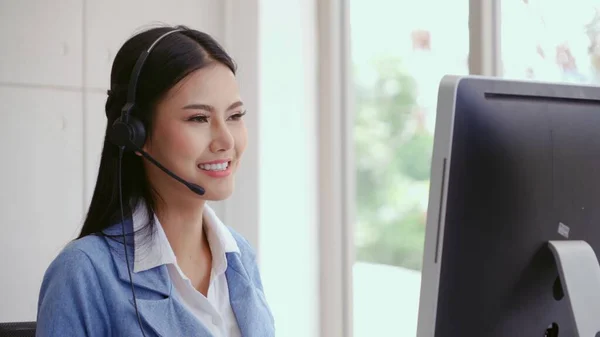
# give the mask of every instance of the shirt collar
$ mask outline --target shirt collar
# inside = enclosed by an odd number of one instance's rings
[[[177,260],[161,224],[157,217],[153,214],[155,225],[152,233],[143,227],[148,223],[148,215],[143,204],[139,204],[132,217],[134,234],[134,273],[151,269],[162,265],[177,264]],[[229,230],[222,222],[211,208],[205,204],[203,215],[206,234],[213,257],[213,273],[219,274],[224,273],[227,268],[227,264],[226,253],[234,252],[239,254],[240,250],[235,239]]]

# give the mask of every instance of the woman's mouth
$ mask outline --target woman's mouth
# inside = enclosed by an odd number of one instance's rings
[[[203,170],[208,171],[224,171],[228,169],[230,165],[231,161],[227,161],[227,162],[218,163],[206,164],[199,164],[198,167]]]
[[[204,174],[209,176],[213,178],[223,178],[228,176],[232,173],[231,166],[231,161],[226,161],[220,160],[222,161],[216,161],[207,163],[199,164],[198,167]]]

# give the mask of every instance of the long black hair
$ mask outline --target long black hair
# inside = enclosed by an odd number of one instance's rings
[[[111,72],[111,85],[105,107],[107,125],[96,184],[87,215],[78,238],[93,234],[102,234],[103,230],[120,221],[120,212],[118,174],[119,148],[109,141],[108,132],[115,120],[119,117],[127,96],[127,90],[133,68],[139,56],[159,37],[165,33],[175,29],[182,30],[167,36],[156,45],[148,57],[140,73],[136,96],[136,109],[132,114],[143,122],[149,138],[153,129],[152,123],[156,105],[172,87],[189,74],[212,63],[217,62],[227,66],[235,75],[236,65],[220,44],[207,34],[184,26],[168,27],[164,26],[149,29],[135,35],[125,42],[115,57]],[[146,205],[147,214],[153,214],[155,203],[153,191],[148,181],[141,157],[127,151],[123,156],[122,167],[122,191],[125,204],[134,208],[142,202]],[[123,211],[130,216],[134,210],[128,207]],[[147,227],[155,224],[151,215]]]

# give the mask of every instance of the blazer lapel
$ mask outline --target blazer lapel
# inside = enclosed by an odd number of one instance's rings
[[[249,337],[254,336],[267,337],[274,336],[274,332],[270,323],[271,316],[262,293],[253,284],[237,253],[227,253],[228,267],[226,271],[226,276],[229,290],[230,302],[241,332],[242,336]]]
[[[132,274],[132,279],[136,292],[136,302],[146,334],[151,328],[155,336],[163,337],[178,336],[211,337],[210,333],[194,315],[185,307],[175,291],[172,291],[172,286],[168,272],[167,267],[164,265],[141,272],[133,273],[134,253],[133,235],[127,235],[126,239],[127,245],[127,255]],[[119,279],[129,285],[130,281],[125,256],[120,224],[106,230],[105,234],[113,236],[105,238],[110,248]],[[131,233],[132,226],[130,219],[126,224],[126,233]],[[129,301],[133,307],[133,299],[130,295]],[[126,294],[131,295],[130,291]]]
[[[181,301],[171,297],[160,300],[155,300],[137,299],[138,308],[145,330],[149,327],[159,337],[183,336],[206,337],[212,337],[211,333],[202,324],[190,311],[185,308]],[[132,304],[134,299],[131,299]]]

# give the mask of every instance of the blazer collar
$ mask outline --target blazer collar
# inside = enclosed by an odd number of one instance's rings
[[[134,236],[134,257],[133,272],[136,273],[157,267],[164,264],[177,264],[177,260],[175,255],[159,220],[154,214],[148,214],[144,203],[140,202],[133,213],[132,217]],[[233,252],[239,253],[240,251],[236,241],[231,233],[228,229],[220,220],[209,206],[205,205],[203,211],[203,220],[208,241],[213,254],[213,270],[218,275],[224,273],[227,267],[226,253]],[[154,226],[152,233],[143,228],[148,222],[149,216],[153,216]]]
[[[165,297],[170,296],[172,287],[166,267],[162,268],[155,268],[149,269],[141,273],[133,273],[134,259],[134,247],[133,228],[131,218],[125,220],[124,224],[125,228],[125,242],[127,246],[127,256],[134,286],[159,293]],[[108,244],[119,279],[129,284],[130,280],[127,263],[125,259],[125,248],[123,244],[123,240],[121,224],[115,224],[103,232],[107,237],[105,238]]]

